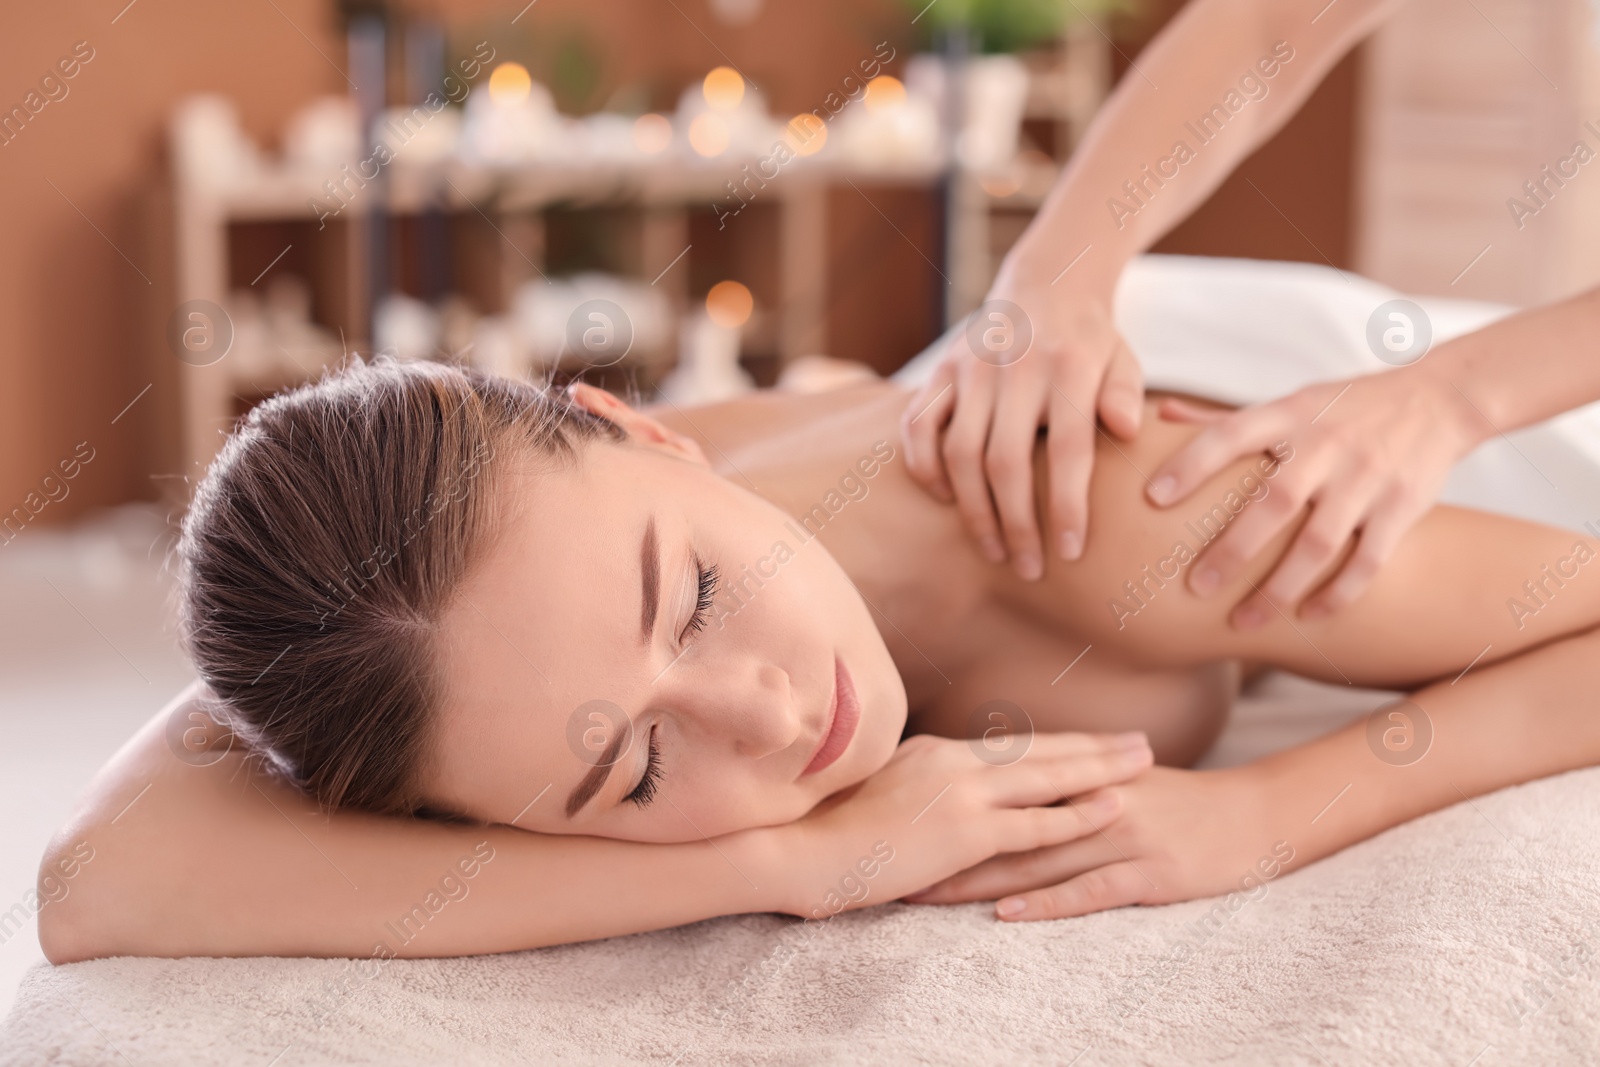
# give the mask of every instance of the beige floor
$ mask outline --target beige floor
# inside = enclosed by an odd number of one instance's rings
[[[44,845],[67,815],[75,797],[104,760],[193,676],[176,644],[169,608],[169,583],[164,564],[171,539],[161,512],[132,506],[108,512],[70,529],[29,528],[0,548],[0,836],[0,913],[21,917]],[[40,958],[35,920],[30,916],[23,926],[0,925],[0,1019],[9,1011],[20,976]]]

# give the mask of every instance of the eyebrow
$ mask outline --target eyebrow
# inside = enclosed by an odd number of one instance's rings
[[[648,644],[653,631],[658,612],[660,579],[660,554],[655,522],[653,514],[647,525],[641,546],[642,600],[641,629],[642,640]]]
[[[609,777],[612,768],[618,760],[621,749],[631,735],[631,729],[626,729],[618,732],[601,755],[597,763],[588,771],[569,796],[565,807],[566,817],[570,820],[598,793]]]

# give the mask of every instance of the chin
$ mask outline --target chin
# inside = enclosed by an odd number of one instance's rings
[[[903,681],[886,647],[880,639],[874,652],[877,660],[862,698],[863,721],[857,743],[858,750],[853,768],[860,771],[858,781],[870,776],[886,764],[898,747],[906,726],[908,715],[908,700]]]

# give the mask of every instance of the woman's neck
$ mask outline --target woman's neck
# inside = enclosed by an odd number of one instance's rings
[[[704,408],[652,410],[662,422],[696,439],[717,470],[791,514],[792,551],[816,539],[836,558],[866,599],[903,676],[913,708],[944,688],[978,648],[970,632],[989,593],[992,570],[973,549],[954,508],[934,501],[911,480],[900,441],[899,419],[910,394],[888,382],[875,382],[822,394],[759,393]]]

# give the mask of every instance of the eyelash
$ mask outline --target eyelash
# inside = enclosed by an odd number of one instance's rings
[[[719,573],[716,565],[707,565],[696,555],[696,564],[698,575],[698,588],[696,606],[683,634],[701,631],[708,620],[719,581]],[[641,807],[648,806],[653,800],[662,775],[660,753],[655,730],[652,726],[648,744],[647,766],[639,782],[623,799]]]
[[[662,774],[659,749],[655,729],[653,726],[649,736],[647,766],[639,782],[624,799],[641,807],[648,806],[653,800]]]
[[[715,594],[719,583],[719,571],[716,565],[707,565],[696,555],[696,564],[698,572],[698,594],[695,610],[680,639],[684,638],[690,632],[701,632],[708,621]]]

